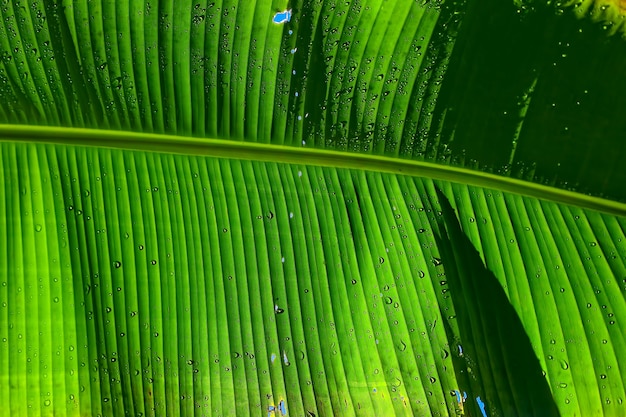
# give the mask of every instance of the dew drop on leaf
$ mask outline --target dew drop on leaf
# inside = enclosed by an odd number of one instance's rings
[[[561,367],[563,370],[567,370],[569,367],[569,365],[567,361],[563,360],[561,360],[560,363]]]

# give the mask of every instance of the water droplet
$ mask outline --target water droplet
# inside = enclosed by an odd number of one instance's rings
[[[390,297],[385,297],[385,303],[387,304],[391,304],[393,303],[393,299]]]
[[[561,388],[567,388],[568,384],[567,386],[567,383],[560,383],[559,386]]]
[[[42,228],[42,225],[41,224],[37,224],[35,227],[35,231],[37,232],[41,232]]]
[[[432,261],[434,265],[434,266],[438,266],[442,264],[442,262],[440,258],[434,257],[433,256]]]
[[[422,270],[420,270],[418,274],[420,278],[424,278],[425,276],[425,272]]]
[[[563,360],[561,360],[560,363],[561,367],[563,370],[567,370],[569,367],[569,365],[567,361]]]
[[[383,257],[379,257],[379,263],[382,264],[386,261],[385,260]]]
[[[429,378],[430,382],[434,384],[436,382],[436,378],[435,377],[431,377]]]
[[[606,379],[607,378],[606,374],[601,374],[600,377],[602,379]]]
[[[354,285],[358,282],[357,281],[356,279],[352,279],[351,281],[352,285]]]
[[[114,267],[117,269],[121,267],[121,265],[122,265],[120,261],[115,261],[114,263]]]
[[[45,407],[46,406],[50,406],[51,405],[51,401],[48,399],[47,398],[44,402]]]

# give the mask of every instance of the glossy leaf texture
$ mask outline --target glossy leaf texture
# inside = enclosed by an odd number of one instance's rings
[[[560,9],[530,1],[383,1],[202,1],[128,1],[0,3],[0,123],[30,125],[33,129],[1,128],[0,159],[0,415],[475,415],[624,415],[626,287],[626,222],[621,205],[611,215],[473,184],[471,174],[454,182],[383,172],[381,159],[354,166],[363,153],[460,165],[623,201],[622,80],[622,40],[570,3]],[[258,142],[265,161],[254,161],[253,150],[233,145],[227,158],[205,155],[224,145],[215,138]],[[338,153],[288,153],[279,145],[345,151]],[[117,131],[109,141],[89,137],[80,127]],[[115,149],[125,134],[137,149]],[[127,131],[154,134],[138,140]],[[64,126],[45,132],[35,126]]]
[[[464,166],[623,201],[624,157],[622,109],[625,95],[623,40],[614,34],[619,24],[605,25],[607,18],[619,23],[619,6],[610,1],[557,2],[481,0],[303,1],[273,3],[269,1],[126,1],[116,2],[4,2],[1,7],[0,44],[0,118],[2,122],[88,127],[223,138],[371,153]],[[289,11],[290,20],[275,20]]]
[[[492,190],[421,179],[363,171],[66,146],[3,144],[2,150],[2,245],[1,324],[2,401],[8,414],[101,415],[133,414],[156,415],[261,415],[283,403],[290,415],[420,415],[480,415],[479,396],[490,416],[525,412],[548,415],[619,415],[623,410],[625,284],[625,219]],[[458,403],[457,392],[469,400]]]

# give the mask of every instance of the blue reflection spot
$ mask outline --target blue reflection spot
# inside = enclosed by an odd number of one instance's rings
[[[276,356],[273,352],[271,355],[271,361],[273,364],[276,358]]]
[[[455,390],[456,398],[457,398],[457,402],[460,404],[462,401],[461,397],[461,393],[457,390]]]
[[[291,8],[282,12],[279,12],[275,14],[272,20],[274,24],[282,24],[286,22],[290,22],[292,13],[292,12]]]
[[[286,415],[286,409],[284,400],[281,400],[279,404],[279,409],[281,413],[283,416]]]
[[[487,414],[485,408],[485,404],[480,398],[480,396],[479,396],[475,398],[477,399],[476,400],[483,416],[483,417],[487,417]]]

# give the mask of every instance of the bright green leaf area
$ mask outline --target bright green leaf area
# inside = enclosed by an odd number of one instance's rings
[[[608,1],[554,2],[489,0],[237,1],[134,1],[40,2],[0,1],[0,416],[394,416],[621,416],[626,414],[626,209],[623,99],[625,95],[623,47],[617,3]],[[289,22],[272,23],[275,14],[291,11]]]
[[[457,409],[479,416],[475,396],[485,401],[489,415],[536,414],[618,415],[623,410],[624,324],[626,284],[615,278],[626,276],[625,219],[479,187],[398,175],[355,170],[65,146],[2,144],[2,236],[2,320],[0,352],[3,404],[11,415],[26,414],[33,408],[52,415],[190,414],[262,414],[283,400],[291,415],[400,415],[455,414]],[[454,390],[467,393],[469,401],[459,405]]]

